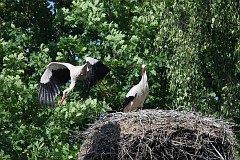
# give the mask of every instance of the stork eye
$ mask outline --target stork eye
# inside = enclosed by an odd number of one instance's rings
[[[68,93],[68,91],[64,91],[63,94],[63,95],[67,95]]]

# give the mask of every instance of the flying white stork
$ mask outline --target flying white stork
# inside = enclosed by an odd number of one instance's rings
[[[139,107],[140,107],[140,110],[142,110],[143,104],[146,99],[147,98],[149,94],[149,90],[147,78],[146,69],[146,65],[143,64],[142,67],[142,76],[141,80],[137,85],[133,86],[127,94],[125,98],[124,106],[124,112],[130,112],[135,109]]]
[[[105,84],[102,81],[102,80],[110,70],[110,69],[101,62],[99,60],[89,57],[85,58],[86,62],[84,65],[80,66],[75,66],[71,64],[67,63],[56,62],[52,62],[48,64],[45,71],[41,77],[40,81],[39,88],[38,98],[40,103],[46,105],[50,106],[54,106],[55,104],[55,98],[61,91],[61,86],[71,80],[71,83],[69,87],[63,91],[63,95],[61,100],[59,104],[60,105],[63,103],[69,93],[73,89],[75,85],[78,80],[84,80],[84,83],[82,91],[82,96],[87,96],[91,87],[98,83],[99,81],[103,83],[106,88],[107,88]],[[102,89],[101,92],[103,92]]]

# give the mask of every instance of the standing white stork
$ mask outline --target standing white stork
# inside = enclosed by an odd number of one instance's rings
[[[78,80],[85,80],[83,88],[82,93],[85,97],[89,92],[90,88],[94,85],[99,81],[100,81],[105,85],[101,80],[105,77],[108,72],[110,71],[108,67],[98,60],[87,56],[86,60],[86,64],[85,64],[81,66],[75,66],[68,63],[54,62],[49,63],[45,71],[41,77],[40,81],[39,88],[38,98],[40,103],[46,105],[50,106],[54,106],[55,104],[55,98],[61,91],[61,86],[71,80],[71,83],[69,87],[63,91],[63,95],[61,100],[59,104],[60,105],[63,103],[69,93],[73,89],[75,85]]]
[[[137,85],[133,86],[127,94],[125,98],[124,106],[124,112],[130,112],[135,109],[139,107],[140,107],[140,110],[142,110],[143,104],[146,99],[147,98],[149,94],[149,90],[147,78],[146,69],[146,65],[143,64],[142,67],[142,76],[141,80]]]

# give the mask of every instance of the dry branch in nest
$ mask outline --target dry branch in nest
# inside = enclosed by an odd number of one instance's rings
[[[112,159],[125,160],[170,160],[168,159],[181,160],[231,160],[235,159],[233,147],[235,140],[231,129],[231,125],[221,120],[206,117],[194,112],[183,112],[171,110],[166,111],[162,110],[144,110],[140,112],[123,113],[121,112],[109,114],[97,121],[85,132],[86,138],[84,143],[82,146],[78,156],[78,160],[108,160]]]

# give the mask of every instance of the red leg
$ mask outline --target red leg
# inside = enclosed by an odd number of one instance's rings
[[[97,85],[101,92],[101,95],[105,97],[107,96],[105,92],[103,92],[103,91],[97,82]]]
[[[129,111],[130,113],[132,110],[132,106],[131,104]]]
[[[100,81],[104,86],[107,90],[109,94],[111,94],[112,96],[116,95],[111,91],[109,90],[105,83],[101,80]]]
[[[141,105],[139,110],[142,111],[142,107]]]

